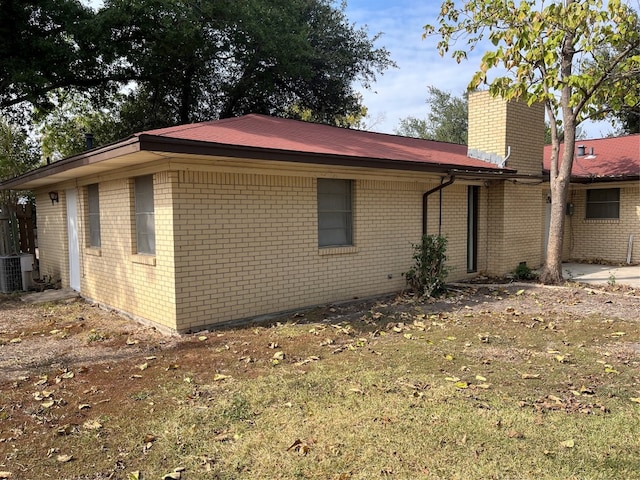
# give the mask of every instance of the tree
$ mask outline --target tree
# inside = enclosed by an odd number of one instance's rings
[[[118,102],[118,96],[113,97],[109,107],[95,108],[89,95],[73,92],[57,98],[55,108],[39,121],[39,127],[42,149],[42,156],[51,161],[56,161],[79,153],[86,150],[86,134],[92,134],[94,146],[103,145],[125,137],[130,134],[129,125],[122,121],[119,113],[121,106]]]
[[[467,94],[456,97],[433,86],[428,86],[428,96],[426,102],[430,108],[428,116],[424,120],[413,117],[408,117],[400,120],[400,126],[395,130],[395,134],[406,136],[460,144],[467,144],[468,122],[468,107]]]
[[[466,38],[467,49],[473,49],[486,39],[490,40],[479,67],[469,85],[470,90],[486,83],[491,94],[509,100],[519,98],[529,103],[543,102],[551,129],[552,156],[550,169],[551,215],[547,256],[540,279],[548,284],[562,282],[562,250],[565,222],[565,205],[567,200],[576,139],[576,127],[585,119],[602,119],[609,110],[619,110],[624,105],[635,105],[639,99],[636,88],[640,67],[640,56],[631,54],[639,46],[638,13],[620,0],[608,0],[605,5],[602,0],[566,0],[547,3],[534,0],[523,0],[518,5],[512,0],[467,0],[459,8],[453,0],[442,2],[437,26],[425,25],[425,35],[439,34],[438,48],[441,55],[449,53],[459,62],[468,57],[465,49],[450,50],[459,39]],[[559,159],[559,124],[564,128],[564,155]],[[598,54],[604,47],[615,54],[606,57]],[[489,70],[502,68],[495,78],[489,78]]]
[[[94,11],[77,0],[0,0],[2,19],[0,26],[0,109],[6,110],[13,106],[26,102],[41,108],[49,107],[49,92],[74,86],[86,89],[105,84],[110,80],[109,72],[104,69],[111,59],[105,54],[100,37],[101,30],[97,28]]]
[[[621,135],[628,135],[640,133],[640,105],[624,108],[616,113],[612,113],[611,116],[614,123],[617,127],[617,133]]]
[[[362,107],[353,83],[359,82],[368,87],[382,71],[393,65],[385,48],[374,48],[373,43],[377,37],[369,38],[366,31],[352,26],[345,17],[344,6],[336,8],[331,0],[247,0],[240,2],[209,2],[197,0],[109,0],[98,14],[104,31],[109,33],[110,56],[120,58],[121,71],[137,82],[130,99],[136,106],[130,109],[142,118],[159,120],[144,127],[163,126],[242,115],[250,112],[281,116],[291,115],[293,106],[313,113],[313,119],[332,124],[335,118],[359,114]]]
[[[6,180],[12,178],[28,171],[37,166],[40,159],[39,151],[28,138],[27,132],[11,124],[5,119],[0,116],[0,181]],[[0,193],[0,205],[6,202],[16,201],[15,193],[4,191]]]
[[[372,46],[377,37],[370,38],[365,29],[359,29],[349,23],[344,13],[344,5],[338,9],[331,0],[244,0],[240,2],[210,2],[198,0],[107,0],[93,20],[102,50],[102,58],[111,59],[105,70],[110,77],[132,80],[118,92],[111,89],[113,82],[87,91],[80,88],[81,96],[65,90],[49,92],[47,101],[58,109],[49,115],[47,110],[39,117],[45,137],[45,153],[55,158],[83,150],[83,131],[94,130],[96,145],[114,141],[137,131],[253,113],[259,113],[351,127],[361,126],[366,110],[356,89],[357,81],[368,88],[378,74],[394,65],[385,49]]]

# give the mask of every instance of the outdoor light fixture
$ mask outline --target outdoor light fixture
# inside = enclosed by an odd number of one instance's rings
[[[52,202],[52,205],[59,202],[59,196],[57,191],[51,191],[50,193],[49,191],[49,196]]]

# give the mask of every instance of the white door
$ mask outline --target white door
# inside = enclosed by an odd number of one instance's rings
[[[80,272],[79,249],[78,233],[77,210],[77,193],[75,189],[66,190],[67,227],[68,237],[69,267],[69,283],[71,288],[80,292]]]

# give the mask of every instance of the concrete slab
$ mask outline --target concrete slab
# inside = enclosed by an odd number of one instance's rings
[[[72,289],[51,289],[40,292],[32,293],[21,296],[21,300],[26,303],[37,304],[44,303],[57,302],[75,299],[80,297],[79,293]]]
[[[593,264],[571,263],[563,263],[563,272],[565,280],[573,280],[579,282],[593,284],[607,284],[614,281],[616,284],[627,285],[636,288],[640,288],[640,266],[627,266],[619,267]]]

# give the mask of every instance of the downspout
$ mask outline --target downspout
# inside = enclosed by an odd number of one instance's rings
[[[451,174],[448,181],[444,182],[444,176],[441,180],[441,184],[428,191],[423,194],[423,200],[422,215],[423,219],[422,224],[422,234],[425,235],[427,234],[427,215],[428,197],[432,194],[436,192],[440,192],[441,190],[454,183],[455,179],[455,175]],[[441,234],[442,218],[442,197],[440,194],[439,219],[439,235]]]

